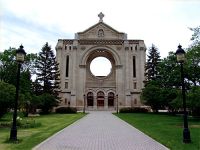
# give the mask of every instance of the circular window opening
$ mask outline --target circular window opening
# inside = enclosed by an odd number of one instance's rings
[[[93,75],[97,77],[103,77],[107,76],[111,73],[112,67],[112,65],[110,61],[108,61],[110,60],[104,57],[97,57],[93,59],[90,64],[90,69]]]

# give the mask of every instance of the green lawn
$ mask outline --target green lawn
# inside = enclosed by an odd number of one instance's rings
[[[199,119],[189,118],[189,126],[192,142],[193,143],[188,144],[184,144],[182,141],[182,137],[183,127],[182,129],[183,123],[183,118],[180,116],[172,116],[161,114],[152,114],[150,113],[146,114],[130,113],[124,114],[120,113],[122,114],[117,114],[115,115],[148,135],[161,143],[172,150],[200,150],[200,121]]]
[[[39,127],[31,128],[24,129],[26,128],[18,129],[18,138],[20,142],[17,144],[7,142],[7,141],[9,138],[10,132],[10,128],[4,128],[0,127],[0,150],[28,150],[30,149],[58,131],[71,124],[77,120],[84,116],[84,114],[80,113],[76,113],[78,114],[57,114],[43,115],[38,117],[34,117],[31,119],[29,118],[28,120],[35,120],[36,123],[41,123],[41,124]],[[11,120],[12,115],[7,115],[6,117],[1,119],[0,122],[0,123],[5,122],[9,120]],[[27,118],[23,118],[24,121]]]

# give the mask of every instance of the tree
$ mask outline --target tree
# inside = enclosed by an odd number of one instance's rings
[[[188,82],[192,83],[192,85],[197,86],[195,85],[200,85],[200,43],[199,45],[191,46],[188,50],[186,55],[187,60],[185,64],[186,68],[185,66],[185,77],[187,78]]]
[[[159,73],[160,77],[159,79],[161,87],[169,88],[173,88],[177,87],[177,88],[181,86],[180,73],[180,67],[176,61],[176,57],[174,52],[169,52],[169,54],[166,58],[162,59],[160,63],[159,64]]]
[[[29,70],[27,68],[27,70],[22,72],[20,76],[20,89],[19,104],[20,108],[23,109],[24,112],[26,112],[26,116],[28,115],[29,105],[32,98],[32,93],[33,95],[32,89],[32,85],[31,74]]]
[[[199,26],[195,28],[189,28],[192,32],[193,30],[193,34],[191,40],[193,41],[193,45],[199,45],[200,43],[200,26]]]
[[[157,76],[159,73],[158,71],[159,69],[160,55],[157,48],[156,49],[155,45],[152,44],[152,47],[150,47],[149,52],[147,63],[145,68],[146,72],[146,74],[145,72],[148,81],[152,80],[152,79],[154,80]]]
[[[32,73],[34,69],[33,65],[36,59],[37,59],[37,55],[32,53],[26,55],[24,63],[22,65],[20,72],[21,72],[20,79],[20,83],[19,100],[19,104],[20,108],[25,109],[27,108],[27,105],[30,100],[32,96],[32,86],[31,88],[32,83],[31,76],[31,71]],[[13,85],[16,86],[16,78],[17,70],[16,53],[16,49],[14,48],[8,48],[10,49],[3,51],[5,52],[0,53],[0,80]]]
[[[200,116],[200,87],[198,86],[193,86],[189,93],[188,94],[188,105],[192,112],[194,116]]]
[[[6,50],[2,53],[0,53],[0,80],[10,84],[16,85],[16,77],[17,69],[17,65],[15,60],[16,50],[15,48],[8,48],[10,49]]]
[[[38,96],[39,100],[39,105],[38,107],[42,109],[42,113],[44,114],[48,114],[54,106],[57,106],[58,102],[58,101],[54,99],[56,98],[52,95],[48,93],[43,93],[42,95]]]
[[[0,81],[0,90],[1,88],[0,93],[0,118],[6,113],[8,109],[13,107],[15,96],[15,87],[13,85],[6,83],[2,81]]]
[[[16,85],[16,75],[17,71],[16,54],[16,48],[8,48],[10,49],[6,50],[2,53],[0,53],[0,80],[11,84]],[[37,56],[38,55],[30,53],[32,54],[27,54],[25,58],[25,62],[22,64],[21,71],[23,75],[23,72],[30,71],[31,75],[34,73],[34,68],[33,64],[34,64],[37,58]]]
[[[156,81],[152,80],[153,81],[149,81],[145,87],[146,88],[142,89],[141,98],[144,104],[151,106],[151,108],[152,108],[154,112],[158,112],[159,109],[162,108],[162,104],[161,89],[159,85]]]
[[[36,82],[38,82],[40,86],[41,92],[40,94],[49,94],[55,99],[48,102],[52,104],[46,105],[46,103],[42,101],[41,105],[45,105],[47,106],[42,106],[40,107],[44,110],[42,111],[47,111],[44,109],[48,109],[48,110],[54,106],[55,106],[58,104],[59,96],[58,98],[59,82],[59,76],[60,76],[58,67],[58,63],[56,62],[56,58],[50,46],[49,46],[47,42],[42,48],[41,52],[39,54],[38,58],[36,62],[37,76]],[[44,98],[45,101],[47,101],[46,97],[49,97],[46,95],[41,97]],[[46,108],[49,107],[51,107],[50,108]],[[37,92],[37,89],[36,90]]]

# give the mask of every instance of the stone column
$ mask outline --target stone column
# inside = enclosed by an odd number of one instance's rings
[[[73,72],[69,75],[71,75],[69,80],[73,81],[72,82],[72,100],[75,107],[77,104],[76,99],[77,101],[76,96],[77,87],[76,89],[77,74],[77,67],[76,60],[77,62],[76,56],[77,50],[75,49],[73,49],[71,57],[73,57],[69,60],[71,60],[70,66],[69,69],[70,67],[70,72]]]
[[[104,101],[104,109],[107,110],[108,110],[108,96],[105,96]]]
[[[97,96],[95,94],[94,99],[94,104],[93,109],[96,110],[97,110]]]

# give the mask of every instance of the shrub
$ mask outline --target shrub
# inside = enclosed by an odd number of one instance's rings
[[[77,113],[77,109],[74,107],[60,107],[56,109],[56,113],[66,114],[69,113]]]
[[[11,122],[1,122],[0,124],[0,128],[10,128],[11,126]]]
[[[37,122],[33,119],[29,120],[25,120],[27,121],[25,122],[19,127],[24,128],[33,128],[40,127],[42,124],[39,122]]]
[[[148,109],[147,108],[139,107],[125,107],[127,108],[122,108],[120,109],[120,113],[144,113],[148,112]]]

